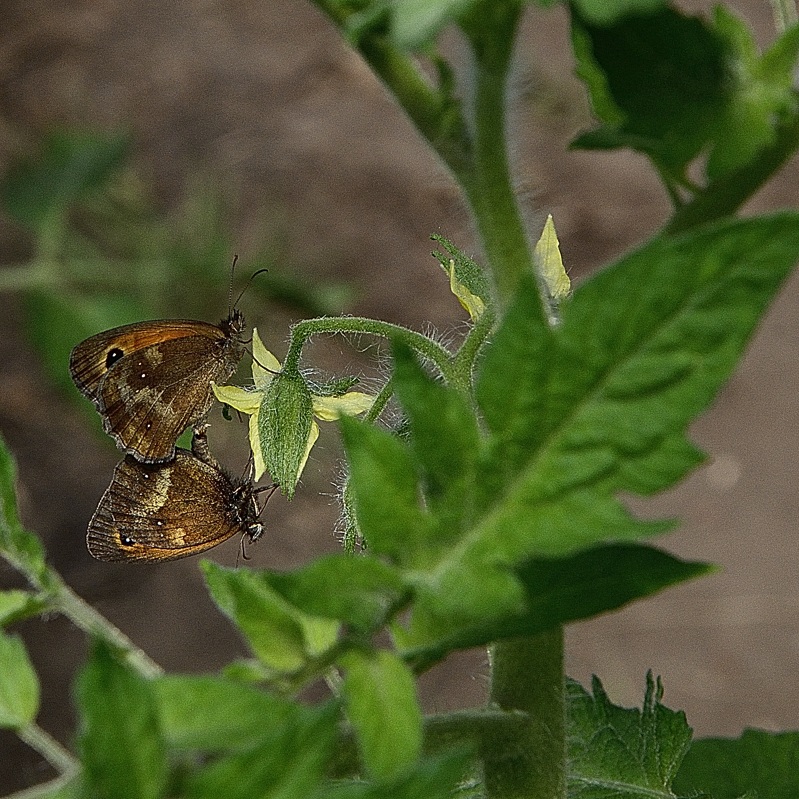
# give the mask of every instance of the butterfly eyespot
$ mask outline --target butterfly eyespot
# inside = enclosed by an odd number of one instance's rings
[[[123,357],[124,353],[120,348],[117,347],[110,349],[106,356],[106,368],[110,368],[112,365]]]
[[[159,527],[162,527],[164,523],[162,520],[156,520],[155,524]]]
[[[135,539],[125,535],[120,535],[120,544],[123,546],[134,546],[136,542]]]
[[[145,425],[145,429],[149,431],[152,427],[152,422],[147,422]]]

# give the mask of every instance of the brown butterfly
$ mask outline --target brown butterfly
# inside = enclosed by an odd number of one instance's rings
[[[159,561],[176,559],[196,554],[211,548],[238,533],[254,541],[263,535],[263,526],[258,520],[260,510],[256,500],[257,494],[275,487],[255,488],[250,478],[237,480],[227,475],[208,451],[204,431],[195,431],[191,452],[177,447],[174,460],[165,464],[142,464],[129,455],[116,466],[111,483],[102,498],[89,524],[87,538],[88,551],[97,559],[105,561]]]
[[[175,454],[175,442],[183,430],[203,419],[214,399],[210,382],[224,383],[234,372],[245,350],[241,337],[244,327],[243,315],[235,309],[217,325],[192,320],[163,320],[140,322],[111,329],[86,339],[73,349],[70,356],[70,373],[78,389],[94,404],[101,416],[105,431],[114,438],[119,448],[143,463],[157,463],[170,460]]]

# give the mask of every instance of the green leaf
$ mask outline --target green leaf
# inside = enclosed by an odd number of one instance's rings
[[[799,256],[799,216],[788,214],[722,225],[678,239],[659,239],[580,286],[563,312],[563,321],[546,348],[519,343],[536,327],[523,319],[534,289],[524,289],[491,347],[503,347],[511,340],[520,357],[538,356],[538,385],[518,388],[528,394],[526,421],[521,416],[526,403],[514,402],[494,456],[509,448],[515,452],[518,472],[503,496],[495,486],[497,505],[472,534],[475,546],[502,563],[526,549],[527,555],[562,555],[591,543],[640,537],[668,527],[632,519],[619,504],[614,494],[644,486],[649,493],[674,481],[678,477],[670,460],[677,452],[685,469],[698,462],[697,452],[684,443],[684,431],[691,420],[709,404],[734,367],[764,309]],[[507,381],[495,369],[480,378],[478,400],[486,407],[507,393]],[[496,356],[488,352],[486,366]]]
[[[9,214],[26,226],[36,229],[54,212],[62,212],[90,191],[102,185],[126,159],[129,147],[127,137],[88,133],[56,132],[44,138],[40,154],[36,157],[18,161],[8,172],[0,188],[0,197]]]
[[[413,626],[408,630],[397,630],[395,634],[404,651],[404,657],[414,663],[428,665],[442,659],[449,651],[483,645],[500,640],[539,634],[555,627],[617,609],[631,602],[654,594],[668,587],[713,572],[715,567],[708,564],[683,561],[652,547],[641,545],[606,545],[568,557],[555,559],[535,559],[521,565],[514,571],[524,590],[524,610],[468,627],[437,625],[438,617],[427,619],[420,613],[415,614]]]
[[[603,146],[630,147],[646,153],[662,166],[677,176],[714,136],[730,96],[731,84],[726,65],[724,43],[721,37],[701,19],[685,16],[670,8],[663,8],[653,13],[622,17],[610,25],[593,24],[575,14],[573,20],[575,54],[578,59],[578,74],[587,84],[595,112],[606,125],[601,131]],[[572,145],[576,147],[594,147],[597,143],[589,137],[580,137]]]
[[[333,645],[337,639],[338,627],[336,622],[306,615],[291,605],[270,587],[267,577],[254,571],[228,569],[204,560],[201,565],[212,597],[219,607],[238,627],[259,659],[273,671],[286,673],[300,668],[308,658],[321,652]]]
[[[611,796],[626,799],[650,799],[654,797],[675,797],[671,790],[672,781],[690,744],[692,731],[686,722],[684,713],[670,710],[661,704],[662,688],[659,679],[656,686],[650,672],[647,676],[647,689],[642,709],[627,709],[612,705],[598,679],[593,680],[593,695],[586,692],[577,682],[567,682],[569,761],[568,787],[570,799],[603,799]]]
[[[340,662],[346,671],[343,688],[347,714],[356,734],[361,755],[367,771],[374,777],[381,780],[394,779],[412,766],[419,757],[422,741],[422,714],[417,700],[414,676],[405,664],[394,654],[384,650],[373,652],[350,651]]]
[[[439,544],[445,547],[461,535],[464,524],[472,520],[475,510],[473,506],[480,438],[474,413],[464,397],[453,389],[431,379],[419,365],[410,349],[397,342],[394,347],[394,383],[397,396],[408,418],[411,447],[421,475],[428,508],[437,517],[438,523],[434,530]]]
[[[302,569],[289,573],[265,573],[264,578],[284,599],[307,614],[340,620],[350,626],[365,631],[373,629],[382,622],[389,609],[396,605],[407,591],[405,584],[395,569],[367,554],[356,556],[336,554],[318,559]]]
[[[306,710],[301,717],[292,719],[291,723],[270,729],[254,741],[249,741],[246,750],[223,758],[201,769],[189,777],[184,791],[180,795],[190,799],[254,799],[261,796],[270,799],[304,799],[313,795],[329,759],[336,733],[337,707],[335,703],[331,703],[318,710]]]
[[[434,645],[437,634],[449,638],[486,621],[525,613],[524,594],[514,570],[530,559],[569,556],[602,543],[633,541],[667,530],[673,522],[635,519],[619,500],[619,492],[651,493],[671,485],[702,458],[684,437],[688,424],[707,407],[736,364],[761,314],[799,256],[799,215],[785,214],[755,220],[727,223],[679,238],[659,239],[582,284],[564,307],[561,325],[547,329],[532,279],[523,280],[516,298],[487,349],[478,377],[477,398],[488,429],[488,446],[474,490],[483,513],[448,551],[419,556],[413,578],[418,595],[408,633],[416,646]]]
[[[754,37],[745,23],[722,5],[714,13],[716,30],[726,40],[731,74],[735,77],[729,101],[720,119],[714,144],[707,162],[706,171],[709,178],[716,179],[742,168],[754,160],[761,151],[773,145],[777,137],[777,127],[781,120],[794,113],[796,102],[792,86],[794,66],[799,48],[799,25],[786,31],[761,60]]]
[[[795,799],[799,794],[799,732],[774,733],[747,728],[738,739],[713,738],[694,741],[684,759],[674,783],[675,789],[687,795],[703,792],[712,795],[713,799],[737,799],[743,795],[765,799]]]
[[[166,753],[159,726],[158,712],[152,684],[120,663],[105,643],[95,642],[90,660],[79,676],[77,684],[77,697],[81,716],[80,747],[84,768],[84,776],[93,793],[106,799],[162,799],[167,779]]]
[[[409,50],[417,50],[431,42],[446,24],[457,21],[462,13],[477,4],[478,0],[398,0],[393,4],[392,15],[391,36],[397,46]]]
[[[544,316],[537,287],[531,278],[521,283],[515,300],[508,310],[480,364],[475,392],[484,419],[492,435],[490,441],[495,457],[482,467],[484,491],[494,497],[514,476],[546,437],[546,384],[547,372],[555,347],[554,334]]]
[[[582,17],[596,25],[608,25],[614,23],[624,17],[639,14],[645,14],[653,12],[665,5],[665,0],[573,0],[573,4],[579,11]]]
[[[0,630],[0,727],[17,729],[32,723],[38,713],[39,703],[39,683],[23,642],[19,637],[8,635]]]
[[[46,571],[45,556],[43,546],[37,537],[22,528],[18,518],[15,489],[16,471],[14,460],[4,441],[0,435],[0,552],[14,565],[24,570],[35,578],[43,579]]]
[[[8,590],[0,592],[0,627],[8,625],[16,621],[22,620],[38,614],[47,606],[44,600],[24,590]]]
[[[153,686],[158,705],[160,722],[164,737],[172,748],[201,750],[209,752],[248,749],[253,740],[275,725],[284,724],[298,709],[289,702],[268,694],[257,688],[222,678],[209,676],[168,675],[155,680]]]
[[[309,436],[313,422],[311,393],[301,376],[282,373],[275,376],[265,393],[258,416],[261,449],[266,467],[274,480],[289,499],[293,496],[307,452]]]
[[[416,470],[409,451],[399,440],[384,430],[348,417],[343,417],[340,421],[344,444],[350,468],[350,486],[359,528],[371,551],[377,554],[389,556],[401,562],[412,562],[429,533],[430,519],[420,506]]]
[[[759,60],[758,66],[760,75],[767,82],[775,85],[782,89],[790,88],[797,59],[799,55],[799,22],[786,30],[781,35],[763,55]],[[717,10],[716,14],[723,13]],[[730,12],[725,9],[726,14]]]

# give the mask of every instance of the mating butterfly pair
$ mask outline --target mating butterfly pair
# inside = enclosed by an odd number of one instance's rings
[[[155,561],[175,559],[202,552],[240,532],[254,541],[263,533],[252,479],[235,480],[225,473],[208,450],[203,420],[213,401],[212,382],[223,383],[232,375],[245,350],[241,337],[245,324],[241,313],[235,310],[218,325],[186,320],[140,322],[104,331],[76,345],[70,356],[70,373],[78,389],[94,404],[102,418],[104,429],[127,455],[115,468],[112,480],[88,526],[87,543],[91,555],[104,561]],[[189,425],[195,428],[191,452],[175,447],[176,440]]]

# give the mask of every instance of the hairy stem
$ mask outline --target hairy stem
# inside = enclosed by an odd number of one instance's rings
[[[361,317],[323,317],[321,318],[304,320],[298,323],[292,328],[289,348],[284,363],[284,370],[289,372],[298,370],[302,348],[311,336],[323,334],[369,334],[388,339],[400,339],[418,353],[435,365],[445,379],[450,380],[452,371],[452,356],[445,348],[426,336],[398,325]]]
[[[505,799],[566,799],[566,773],[565,688],[563,668],[563,630],[559,628],[531,637],[499,642],[492,649],[491,700],[494,706],[506,711],[518,711],[526,715],[527,723],[511,737],[495,736],[482,747],[487,796]]]
[[[473,20],[464,23],[464,29],[471,42],[474,56],[473,141],[473,158],[469,172],[456,172],[472,209],[485,252],[488,267],[492,272],[501,305],[506,305],[512,297],[521,274],[532,270],[532,255],[513,186],[507,152],[506,107],[508,75],[521,6],[511,3],[498,2],[490,7],[478,5]]]

